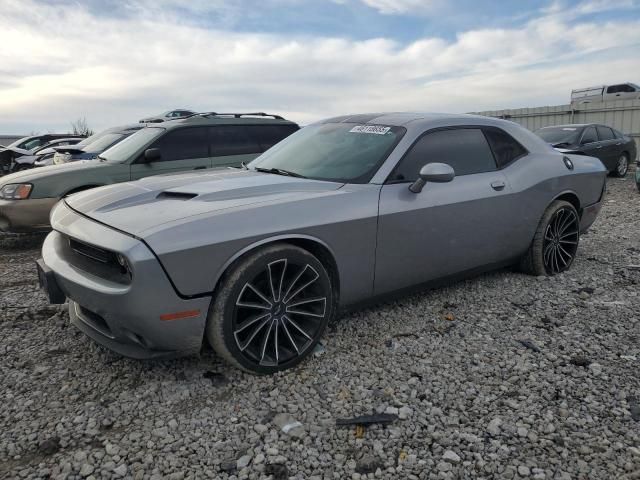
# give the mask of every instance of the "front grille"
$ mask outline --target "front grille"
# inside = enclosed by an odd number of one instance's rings
[[[116,254],[107,250],[84,243],[71,238],[69,238],[69,245],[72,250],[79,254],[99,262],[106,264],[117,262]]]
[[[132,274],[126,266],[121,265],[115,252],[83,242],[71,237],[65,237],[64,241],[63,250],[65,258],[70,264],[81,270],[101,278],[118,283],[130,284]]]

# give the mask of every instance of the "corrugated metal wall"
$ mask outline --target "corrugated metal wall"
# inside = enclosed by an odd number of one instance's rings
[[[478,112],[475,114],[506,119],[516,122],[533,131],[545,126],[575,123],[598,123],[608,125],[634,138],[636,142],[640,147],[640,100],[623,100],[619,101],[591,103],[575,105],[563,105]]]

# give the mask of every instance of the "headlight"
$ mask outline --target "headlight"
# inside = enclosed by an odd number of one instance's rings
[[[32,190],[32,184],[7,184],[0,188],[0,198],[8,200],[19,200],[28,198]]]

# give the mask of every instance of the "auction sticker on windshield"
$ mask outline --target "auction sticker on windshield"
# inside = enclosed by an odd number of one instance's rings
[[[352,128],[349,132],[352,133],[365,133],[383,135],[387,133],[392,127],[388,127],[373,125],[360,125]]]

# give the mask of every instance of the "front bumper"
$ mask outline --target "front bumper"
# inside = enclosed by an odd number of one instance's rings
[[[22,233],[46,231],[50,229],[49,216],[52,208],[58,202],[59,198],[44,198],[40,199],[8,200],[0,199],[0,231],[12,233]]]
[[[176,356],[199,353],[202,343],[210,297],[185,299],[178,296],[153,253],[140,241],[78,215],[62,202],[53,212],[52,223],[55,230],[48,235],[42,248],[42,261],[54,274],[56,284],[69,300],[69,312],[71,320],[78,328],[98,343],[124,356],[140,359]],[[121,281],[93,272],[89,261],[76,258],[70,248],[70,238],[80,242],[121,253],[127,258],[132,275],[130,281]],[[191,317],[176,320],[161,320],[162,315],[191,311]]]

